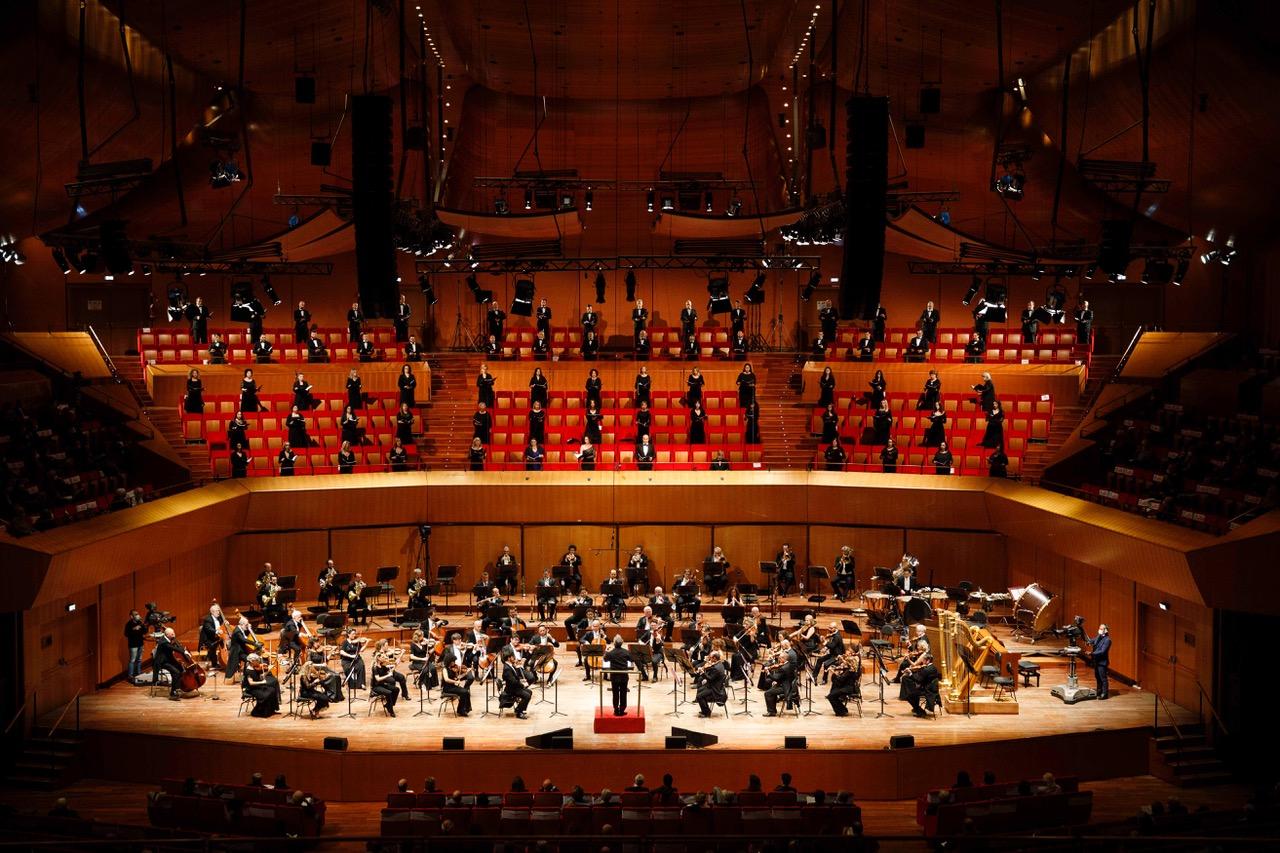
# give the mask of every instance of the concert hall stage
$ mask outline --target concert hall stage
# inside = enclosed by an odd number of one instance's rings
[[[549,777],[558,784],[621,790],[638,771],[654,780],[671,771],[682,791],[745,783],[747,776],[776,766],[793,772],[800,787],[853,791],[857,800],[906,798],[950,783],[961,768],[975,775],[990,769],[1001,779],[1036,777],[1046,771],[1089,779],[1147,774],[1153,694],[1122,688],[1109,701],[1066,706],[1049,694],[1052,687],[1065,680],[1065,667],[1045,663],[1041,686],[1018,689],[1019,715],[940,715],[935,719],[915,719],[893,685],[886,687],[885,718],[878,719],[877,691],[867,678],[862,717],[836,718],[825,700],[825,685],[813,691],[813,715],[765,717],[761,693],[751,690],[750,716],[739,716],[741,701],[703,720],[692,703],[681,705],[680,716],[667,716],[673,706],[670,678],[644,689],[642,700],[648,729],[642,734],[597,734],[591,729],[600,688],[583,682],[571,655],[562,650],[563,671],[556,717],[551,690],[542,704],[536,689],[527,720],[483,715],[483,690],[474,686],[472,717],[437,716],[438,701],[424,705],[431,715],[418,717],[419,699],[398,702],[394,720],[354,702],[355,719],[345,718],[346,704],[330,707],[319,720],[289,717],[287,690],[281,714],[268,720],[237,715],[239,688],[218,683],[216,702],[210,681],[200,697],[173,703],[143,687],[118,684],[81,700],[85,776],[154,783],[158,775],[228,781],[286,772],[291,780],[329,800],[378,801],[404,776],[416,788],[425,776],[436,776],[442,789],[505,791],[517,773],[532,787]],[[708,748],[666,752],[663,741],[673,726],[718,736],[719,743]],[[573,750],[540,751],[525,747],[525,738],[562,728],[573,728]],[[778,762],[785,736],[806,736],[808,749]],[[322,741],[328,736],[348,738],[348,752],[325,751]],[[916,748],[888,750],[892,735],[913,735]],[[442,737],[465,737],[464,751],[442,751]]]

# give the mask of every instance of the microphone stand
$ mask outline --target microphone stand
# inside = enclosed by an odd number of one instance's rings
[[[432,665],[430,655],[424,667],[419,673],[419,677],[417,681],[417,685],[419,693],[419,711],[412,716],[416,718],[422,716],[431,714],[424,709],[424,686],[425,674]]]

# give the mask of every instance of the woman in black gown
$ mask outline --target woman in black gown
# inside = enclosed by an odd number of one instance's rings
[[[598,408],[602,408],[602,380],[597,369],[592,368],[589,373],[585,383],[585,403],[589,409],[593,403]]]
[[[819,384],[820,394],[817,406],[824,407],[834,402],[834,392],[836,385],[836,380],[830,365],[824,368],[819,380]]]
[[[757,378],[751,363],[746,363],[737,378],[738,396],[739,407],[744,409],[755,400],[757,382]]]
[[[486,449],[483,443],[479,437],[475,437],[472,442],[468,451],[469,470],[478,472],[485,471]]]
[[[541,402],[535,400],[527,418],[527,423],[528,435],[530,439],[535,439],[540,443],[545,442],[545,432],[546,414]]]
[[[602,440],[602,429],[603,415],[599,410],[598,405],[593,399],[589,404],[588,410],[584,416],[584,435],[589,438],[592,443],[596,444],[600,444]]]
[[[413,374],[411,366],[405,363],[402,367],[402,371],[397,381],[399,390],[399,399],[401,404],[412,407],[416,405],[416,393],[417,379]]]
[[[402,403],[396,417],[397,429],[396,436],[405,444],[411,444],[413,441],[413,426],[414,416],[407,403]]]
[[[633,403],[636,408],[640,408],[643,403],[649,403],[651,399],[652,378],[645,365],[641,365],[634,382],[634,396]]]
[[[705,383],[705,378],[701,373],[699,367],[694,367],[686,380],[687,387],[686,400],[687,404],[691,408],[702,400],[703,391],[703,387]]]
[[[258,398],[259,386],[254,379],[252,369],[246,369],[243,374],[240,392],[240,410],[244,412],[258,412],[260,407]]]
[[[298,371],[295,375],[295,381],[293,385],[292,390],[294,396],[293,405],[303,411],[309,411],[314,408],[315,403],[313,395],[311,393],[313,386],[305,380],[304,374]]]
[[[886,394],[887,384],[882,370],[877,369],[872,379],[869,384],[870,392],[867,397],[868,407],[874,411],[880,409],[880,403],[885,400]]]
[[[760,413],[760,409],[758,401],[753,401],[751,405],[746,409],[744,417],[745,426],[744,435],[744,443],[749,444],[761,444],[759,421]]]
[[[947,415],[940,401],[935,404],[934,410],[929,417],[930,423],[924,438],[924,446],[931,447],[939,447],[945,440],[945,429],[947,421]]]
[[[528,384],[530,392],[530,403],[531,407],[535,403],[541,403],[544,408],[548,403],[548,382],[547,378],[540,367],[535,367]]]
[[[649,410],[648,401],[642,401],[635,417],[637,443],[644,436],[650,434],[652,425],[652,414]]]
[[[839,417],[837,412],[833,403],[829,403],[826,407],[822,415],[822,422],[821,443],[831,443],[836,437],[838,433],[839,421]]]
[[[330,674],[326,668],[311,662],[307,662],[300,675],[299,686],[299,695],[301,699],[310,701],[311,705],[309,714],[312,719],[316,719],[322,711],[329,707],[330,701],[329,695],[325,688],[326,682]]]
[[[476,385],[478,390],[478,403],[483,403],[490,408],[494,408],[496,395],[494,389],[496,382],[496,378],[490,373],[486,364],[481,364],[476,381]]]
[[[361,443],[360,426],[360,421],[353,408],[349,405],[344,412],[340,422],[341,440],[345,442],[349,442],[354,445]]]
[[[363,408],[364,404],[364,399],[362,389],[362,381],[356,369],[352,368],[349,373],[346,383],[346,387],[348,399],[347,405],[353,410],[357,410]]]
[[[293,447],[304,448],[310,445],[306,419],[301,413],[299,409],[295,404],[286,420],[285,424],[287,428],[289,442]]]
[[[998,401],[993,401],[992,406],[986,415],[986,426],[981,444],[985,448],[994,449],[1003,447],[1003,430],[1004,416],[1001,405]]]
[[[201,415],[204,411],[203,386],[198,369],[192,368],[189,373],[186,385],[186,394],[184,398],[184,409],[185,413]]]
[[[705,410],[702,409],[701,401],[697,401],[694,405],[689,414],[689,419],[688,444],[706,444],[706,434],[705,425],[707,417]]]
[[[280,695],[278,680],[269,670],[260,656],[255,653],[248,656],[242,691],[245,695],[253,698],[254,705],[251,711],[251,716],[264,718],[273,716],[279,711]]]
[[[873,433],[872,444],[880,445],[887,443],[893,426],[893,418],[887,400],[883,400],[872,421]]]
[[[935,475],[950,475],[952,472],[953,456],[945,440],[939,447],[932,460],[935,467]]]
[[[941,383],[936,370],[930,370],[922,391],[916,405],[917,411],[932,411],[940,399]]]
[[[350,689],[361,689],[365,687],[366,674],[365,665],[361,654],[368,637],[360,637],[357,628],[347,628],[346,638],[339,647],[339,655],[342,663],[344,683]]]

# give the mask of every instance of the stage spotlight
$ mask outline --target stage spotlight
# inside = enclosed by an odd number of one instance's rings
[[[1027,92],[1024,78],[1019,77],[1016,78],[1012,87],[1013,92],[1022,104],[1027,104]]]
[[[210,165],[210,183],[212,188],[221,188],[229,186],[233,183],[241,181],[243,176],[235,161],[229,160],[213,160]]]
[[[1024,193],[1025,175],[1019,171],[1015,172],[1009,172],[997,178],[995,189],[999,194],[1011,200],[1022,200]]]
[[[1181,286],[1190,268],[1190,260],[1187,256],[1178,260],[1174,274],[1172,278],[1172,283],[1176,286]]]
[[[531,210],[533,205],[533,193],[531,188],[526,188],[524,191],[524,210]]]
[[[1036,265],[1033,269],[1031,276],[1032,280],[1037,281],[1041,280],[1046,270],[1044,266]]]
[[[727,216],[732,217],[737,216],[740,212],[742,208],[742,201],[735,195],[731,200],[726,211]]]
[[[636,277],[633,269],[628,269],[624,280],[626,291],[626,300],[629,302],[634,302],[636,298]]]
[[[477,304],[489,304],[493,299],[493,291],[488,289],[476,289],[473,293],[475,300]]]
[[[585,210],[589,212],[593,210],[593,193],[591,189],[587,189],[584,194],[584,202]]]
[[[655,194],[653,190],[649,190],[646,194],[646,206],[647,212],[654,212]]]
[[[727,276],[719,275],[710,279],[707,286],[709,297],[709,313],[713,315],[730,312],[732,308],[728,293],[729,283]]]
[[[1141,278],[1143,284],[1167,284],[1172,280],[1174,269],[1172,263],[1166,259],[1148,258],[1144,266]]]
[[[278,306],[283,303],[270,281],[269,276],[263,274],[261,281],[264,291],[271,302],[273,306]]]
[[[1235,248],[1235,240],[1234,235],[1230,235],[1227,240],[1225,245],[1226,247],[1224,251],[1220,253],[1219,259],[1221,264],[1225,266],[1229,265],[1237,254]]]
[[[1208,264],[1210,261],[1215,260],[1219,257],[1219,250],[1214,249],[1200,255],[1200,260],[1202,264]]]
[[[534,282],[529,279],[518,279],[515,283],[515,292],[509,314],[528,317],[533,315],[533,307],[532,302],[536,290]]]
[[[81,256],[78,269],[81,274],[89,274],[97,271],[98,263],[98,257],[90,250],[86,249]]]
[[[596,296],[596,302],[601,303],[606,303],[606,280],[602,271],[598,271],[595,277],[594,285]]]
[[[1092,280],[1097,270],[1097,264],[1090,264],[1085,268],[1084,277],[1087,280]]]
[[[153,272],[153,268],[148,264],[141,264],[142,274],[145,276],[151,276]]]
[[[664,195],[661,199],[661,209],[664,211],[670,211],[675,209],[675,201],[673,196]]]
[[[821,272],[815,269],[811,274],[801,294],[802,301],[809,302],[821,280]]]
[[[572,193],[562,192],[559,199],[561,209],[572,209],[574,206],[574,197]]]
[[[763,272],[759,272],[744,294],[744,300],[747,304],[754,305],[762,304],[765,300],[765,293],[764,286],[766,279],[766,274]]]
[[[981,277],[974,275],[971,279],[971,283],[962,300],[962,305],[968,306],[976,295],[982,285]]]
[[[426,274],[419,274],[419,283],[420,291],[429,306],[436,304],[437,300],[432,282]]]
[[[183,318],[185,314],[185,295],[181,288],[173,287],[167,288],[167,298],[168,306],[166,311],[169,322],[177,322]]]
[[[71,269],[63,249],[56,248],[51,251],[53,259],[64,275],[69,274]]]
[[[709,214],[713,212],[713,205],[714,199],[713,194],[710,190],[706,191],[704,196],[705,202],[705,212]]]

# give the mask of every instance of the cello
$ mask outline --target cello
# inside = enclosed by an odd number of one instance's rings
[[[199,665],[184,647],[175,644],[173,651],[174,660],[181,666],[182,670],[178,680],[178,688],[184,693],[195,693],[206,683],[207,677],[205,669]]]

